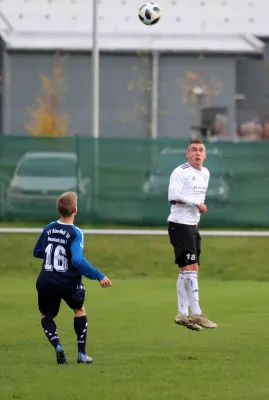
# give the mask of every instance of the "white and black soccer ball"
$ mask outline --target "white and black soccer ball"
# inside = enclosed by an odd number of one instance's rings
[[[146,2],[140,7],[138,15],[140,20],[140,21],[146,25],[153,25],[157,23],[160,19],[161,15],[161,10],[157,3],[151,2]]]

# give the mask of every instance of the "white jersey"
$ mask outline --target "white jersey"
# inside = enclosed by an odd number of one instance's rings
[[[186,199],[190,204],[176,204],[171,206],[171,212],[168,218],[168,221],[190,225],[198,225],[200,218],[200,213],[196,206],[200,204],[204,203],[210,176],[208,169],[204,167],[200,170],[193,168],[187,163],[181,165],[174,170],[171,175],[168,192],[168,201],[178,200],[180,195],[181,196]]]

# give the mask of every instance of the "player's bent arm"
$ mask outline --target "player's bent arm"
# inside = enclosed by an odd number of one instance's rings
[[[49,224],[43,229],[43,230],[34,248],[33,252],[33,256],[36,258],[38,258],[43,259],[44,257],[43,245],[44,241],[44,235],[46,235],[46,230],[53,222]]]
[[[183,204],[187,206],[194,207],[196,207],[200,204],[197,204],[183,196],[181,194],[185,179],[183,170],[179,169],[181,168],[176,168],[171,175],[168,190],[168,199],[171,204]]]
[[[198,207],[199,205],[199,204],[192,201],[181,195],[179,189],[173,185],[170,184],[169,187],[168,195],[168,199],[171,204],[183,204],[192,207]]]
[[[33,252],[33,256],[36,258],[44,259],[43,258],[43,231],[39,238],[34,248]]]
[[[41,251],[35,250],[33,254],[35,258],[43,259],[43,252]]]
[[[83,247],[81,246],[82,240],[82,236],[81,238],[77,237],[72,244],[71,247],[72,262],[73,266],[79,270],[81,274],[92,280],[96,280],[100,281],[106,276],[98,270],[89,263],[86,259],[83,254]]]
[[[183,196],[179,195],[174,195],[173,198],[169,199],[170,203],[173,204],[183,204],[192,207],[199,207],[199,203],[195,203],[195,202],[189,200]]]

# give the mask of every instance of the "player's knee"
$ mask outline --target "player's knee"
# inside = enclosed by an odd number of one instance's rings
[[[197,272],[198,270],[198,263],[194,263],[196,264],[190,264],[183,267],[181,267],[181,271],[184,272],[188,271]]]
[[[77,317],[85,316],[86,314],[85,310],[84,305],[82,307],[78,309],[74,309],[74,316]]]
[[[50,312],[47,314],[46,315],[41,313],[41,320],[45,318],[49,319],[53,319],[57,316],[58,312],[56,313],[50,313]]]

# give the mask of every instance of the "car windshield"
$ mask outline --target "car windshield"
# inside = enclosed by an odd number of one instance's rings
[[[218,155],[210,154],[208,154],[206,159],[204,163],[204,166],[209,169],[211,176],[220,176],[224,174],[224,171],[222,162],[222,158]]]
[[[155,168],[155,172],[160,175],[163,176],[170,175],[173,170],[174,169],[187,161],[185,157],[181,155],[177,154],[164,154],[166,155],[161,155]]]
[[[181,154],[166,154],[160,156],[157,163],[155,164],[154,173],[161,176],[169,176],[173,170],[180,165],[187,162],[185,155]],[[217,175],[223,175],[222,163],[222,159],[219,155],[211,154],[207,154],[207,157],[204,163],[204,166],[209,169],[212,176]]]
[[[30,158],[25,160],[21,165],[17,173],[19,176],[28,177],[72,177],[76,176],[76,162],[74,159],[54,158],[47,158],[43,157],[41,158]]]

